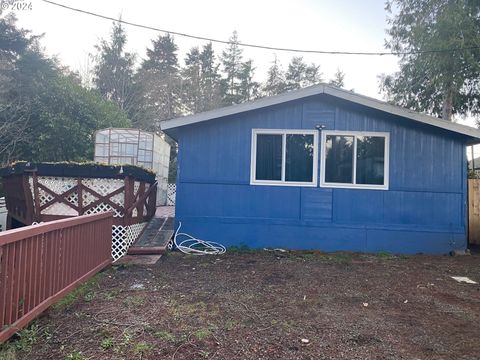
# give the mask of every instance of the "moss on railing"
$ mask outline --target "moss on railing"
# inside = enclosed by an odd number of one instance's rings
[[[142,167],[126,164],[110,165],[92,162],[36,162],[18,161],[0,169],[0,177],[6,177],[16,175],[20,175],[29,172],[35,171],[37,175],[44,176],[73,177],[104,178],[122,178],[129,176],[137,180],[141,180],[153,183],[155,180],[155,173],[148,169]]]

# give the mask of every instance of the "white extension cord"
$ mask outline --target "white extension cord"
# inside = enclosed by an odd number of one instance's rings
[[[226,253],[226,248],[222,244],[215,242],[198,239],[186,233],[181,233],[180,230],[181,226],[181,222],[179,222],[179,225],[175,233],[174,238],[174,244],[177,249],[183,253],[187,254],[196,255],[220,255]],[[178,243],[177,238],[183,238],[181,237],[185,238]]]

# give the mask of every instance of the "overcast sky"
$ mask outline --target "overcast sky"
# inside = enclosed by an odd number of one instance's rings
[[[212,38],[228,40],[234,30],[238,31],[240,42],[280,47],[342,51],[384,51],[387,23],[387,15],[384,9],[384,0],[298,0],[294,1],[278,0],[244,0],[240,1],[218,0],[101,0],[53,0],[59,3],[113,17],[121,16],[124,20],[168,30]],[[37,0],[32,0],[32,10],[16,10],[20,26],[31,30],[36,34],[45,33],[42,43],[47,53],[58,57],[62,63],[75,70],[84,71],[88,66],[88,54],[94,52],[94,46],[103,38],[108,38],[112,25],[110,21],[60,8]],[[325,80],[329,80],[338,67],[346,73],[345,83],[347,89],[353,89],[358,93],[382,99],[378,89],[378,74],[396,72],[398,59],[393,56],[365,56],[304,54],[304,60],[319,64]],[[146,48],[158,34],[154,31],[137,28],[125,25],[128,37],[127,49],[138,54],[139,58],[144,58]],[[244,59],[253,59],[256,70],[256,79],[263,82],[268,67],[274,56],[274,51],[245,48]],[[175,41],[180,48],[179,57],[182,65],[185,53],[192,47],[206,42],[175,36]],[[278,58],[285,69],[293,53],[276,52]],[[224,48],[224,44],[213,44],[218,56]]]

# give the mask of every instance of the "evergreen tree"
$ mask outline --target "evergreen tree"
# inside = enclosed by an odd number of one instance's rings
[[[253,80],[254,73],[254,69],[253,64],[251,59],[241,64],[241,71],[239,77],[240,82],[239,87],[240,102],[248,101],[256,99],[259,95],[259,90],[260,84]]]
[[[480,113],[480,85],[480,1],[474,0],[389,0],[385,9],[391,14],[394,7],[396,13],[389,21],[387,48],[394,52],[400,52],[400,71],[391,75],[381,77],[381,90],[389,101],[416,111],[422,111],[439,116],[446,120],[451,120],[453,114],[465,114],[469,112],[476,114]]]
[[[200,52],[198,47],[193,47],[187,54],[185,60],[185,66],[182,70],[183,88],[182,96],[184,105],[189,112],[193,113],[197,113],[201,111],[202,107],[202,62],[200,56]]]
[[[139,83],[142,84],[144,98],[147,104],[147,115],[141,127],[152,130],[158,130],[160,121],[178,117],[181,113],[181,79],[177,56],[177,52],[178,48],[173,39],[169,34],[164,36],[160,36],[152,42],[152,48],[147,48],[147,57],[142,64],[136,78]]]
[[[142,123],[136,125],[147,130],[159,131],[161,121],[171,119],[182,115],[182,96],[181,85],[182,81],[179,67],[177,54],[178,48],[174,41],[173,37],[167,34],[152,41],[152,47],[147,49],[147,57],[141,65],[136,77],[137,81],[142,85],[143,96],[146,103],[146,109]],[[171,145],[169,179],[175,179],[176,175],[177,143],[164,134],[162,134],[167,142]],[[191,59],[194,61],[195,56]]]
[[[287,91],[294,90],[308,86],[317,84],[322,81],[322,74],[320,71],[320,66],[313,64],[308,65],[303,61],[303,57],[293,57],[290,63],[289,63],[285,78],[286,78],[286,87],[285,85]]]
[[[279,94],[284,92],[286,87],[285,78],[285,74],[280,65],[276,56],[275,56],[271,66],[268,70],[267,75],[267,79],[262,87],[262,91],[266,96],[270,96]]]
[[[337,70],[332,78],[329,83],[337,87],[343,88],[345,85],[344,83],[345,73],[341,71],[341,70],[337,68]]]
[[[117,104],[119,108],[128,112],[136,106],[136,99],[137,91],[134,86],[133,79],[135,59],[135,55],[125,51],[127,37],[124,29],[120,22],[114,22],[109,41],[101,40],[100,44],[96,46],[97,54],[95,58],[96,62],[94,69],[94,77],[93,81],[96,88],[105,99],[110,100]]]
[[[200,54],[201,70],[201,93],[202,103],[199,111],[205,111],[217,108],[221,105],[223,97],[221,83],[221,77],[219,73],[219,64],[217,64],[215,56],[211,42],[204,46]]]
[[[221,86],[221,79],[218,71],[219,65],[215,63],[215,57],[211,42],[203,47],[201,53],[198,47],[192,48],[185,58],[185,66],[182,70],[183,86],[183,102],[188,112],[192,113],[196,113],[213,109],[219,107],[222,101]]]
[[[225,85],[224,83],[225,90],[224,103],[228,105],[240,103],[242,100],[241,87],[240,82],[241,84],[242,70],[242,62],[243,58],[242,54],[242,50],[239,46],[238,35],[236,31],[234,31],[232,36],[229,40],[229,46],[222,54],[221,61],[225,75]]]
[[[295,90],[301,88],[304,82],[305,78],[305,74],[307,67],[306,63],[303,61],[303,57],[293,57],[290,62],[285,76],[286,82],[285,89],[288,91]]]
[[[301,87],[305,87],[318,84],[323,81],[322,80],[322,75],[323,75],[320,70],[320,65],[317,65],[313,63],[312,63],[306,67],[304,80]]]
[[[26,31],[17,28],[14,17],[0,18],[0,57],[1,61],[0,72],[2,76],[0,95],[0,163],[4,164],[14,160],[23,159],[37,161],[82,160],[93,159],[93,133],[96,129],[113,126],[128,127],[129,122],[125,113],[113,102],[103,99],[97,91],[82,88],[79,78],[54,60],[47,58],[41,50],[36,37],[32,37]]]

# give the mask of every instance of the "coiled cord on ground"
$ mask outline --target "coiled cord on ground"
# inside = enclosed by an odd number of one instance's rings
[[[220,255],[226,253],[226,248],[222,244],[215,242],[198,239],[186,233],[180,232],[181,222],[179,222],[179,225],[175,233],[173,241],[176,248],[183,253],[187,254],[196,255]]]

